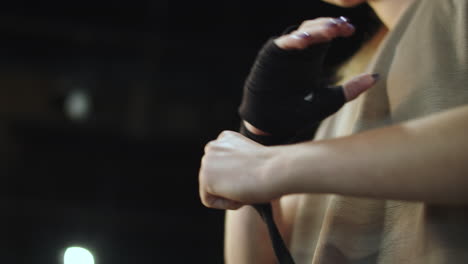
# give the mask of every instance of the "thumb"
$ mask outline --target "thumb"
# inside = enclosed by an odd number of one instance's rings
[[[378,74],[362,74],[357,76],[343,84],[343,91],[347,102],[351,101],[358,97],[361,94],[373,86],[379,79],[380,75]]]

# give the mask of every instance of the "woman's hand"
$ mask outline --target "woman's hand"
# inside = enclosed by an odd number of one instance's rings
[[[346,102],[352,101],[365,91],[371,88],[376,82],[379,78],[379,74],[361,74],[346,82],[342,86],[344,95]],[[262,135],[267,136],[271,134],[261,130],[244,120],[244,126],[251,132],[257,135]]]
[[[303,22],[298,29],[288,34],[275,39],[275,44],[280,48],[286,50],[302,50],[314,44],[329,42],[338,37],[347,37],[352,35],[355,30],[354,26],[348,22],[348,19],[341,17],[339,18],[320,18],[312,20],[308,20]]]
[[[205,148],[205,154],[202,160],[199,175],[199,188],[201,200],[205,206],[220,209],[237,209],[246,204],[268,202],[282,195],[276,188],[276,183],[268,180],[264,175],[263,170],[264,165],[272,158],[269,149],[245,137],[238,133],[230,131],[224,131],[217,139],[207,144]]]
[[[224,209],[236,209],[245,204],[250,204],[268,202],[288,192],[283,184],[279,183],[281,176],[281,171],[274,170],[274,175],[265,173],[267,166],[277,162],[277,158],[273,148],[264,146],[235,132],[225,131],[219,135],[217,139],[207,144],[205,148],[205,154],[202,160],[199,174],[200,186],[200,194],[203,204],[209,207]],[[345,86],[352,90],[358,90],[367,89],[375,83],[375,79],[368,75],[361,75],[348,82]],[[271,173],[271,165],[267,170]]]
[[[322,120],[339,110],[346,102],[352,100],[366,89],[348,89],[341,87],[328,87],[327,80],[330,76],[324,76],[322,70],[330,41],[336,38],[351,36],[354,32],[354,27],[344,18],[319,18],[312,20],[306,21],[294,31],[280,37],[267,41],[258,54],[254,64],[245,82],[242,102],[239,108],[240,117],[257,129],[281,139],[292,139],[299,133],[316,127]]]

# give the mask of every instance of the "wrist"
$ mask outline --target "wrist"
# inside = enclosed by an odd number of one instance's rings
[[[271,153],[271,157],[266,164],[265,177],[270,183],[273,189],[275,189],[279,196],[291,194],[308,193],[322,193],[326,192],[329,179],[326,177],[325,173],[330,165],[325,157],[327,151],[322,148],[320,144],[310,142],[298,144],[281,146],[270,148]]]
[[[264,164],[262,173],[259,174],[261,177],[262,186],[265,186],[269,193],[269,196],[274,199],[279,198],[282,196],[295,193],[295,188],[293,182],[289,176],[294,172],[294,168],[291,168],[291,156],[288,149],[291,146],[287,145],[288,146],[279,146],[269,147],[266,149],[267,153],[267,158]]]

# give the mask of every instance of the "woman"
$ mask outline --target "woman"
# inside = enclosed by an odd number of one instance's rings
[[[468,195],[464,189],[468,181],[468,142],[464,139],[468,126],[468,35],[466,34],[468,3],[464,0],[378,0],[366,2],[372,7],[389,31],[373,60],[368,72],[377,72],[382,77],[376,85],[321,124],[314,141],[291,145],[264,147],[234,132],[225,132],[216,140],[207,145],[200,172],[200,193],[203,203],[209,207],[238,210],[228,212],[226,226],[226,262],[231,263],[273,263],[274,259],[260,224],[253,210],[242,205],[276,201],[275,216],[297,263],[468,263],[468,252],[464,249],[468,243],[467,211]],[[279,47],[285,48],[294,41],[311,39],[288,35],[276,41]],[[350,7],[365,0],[327,0],[332,3]],[[359,91],[367,89],[373,82],[358,82]],[[254,127],[246,125],[252,133],[263,133]],[[304,30],[300,28],[293,35]]]

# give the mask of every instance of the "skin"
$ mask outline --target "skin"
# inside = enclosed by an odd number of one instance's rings
[[[366,3],[370,5],[379,17],[383,23],[388,27],[386,28],[392,29],[398,20],[400,16],[407,7],[413,2],[418,0],[355,0],[322,0],[322,1],[339,6],[344,7],[352,7],[356,6],[360,4]]]
[[[210,192],[201,191],[201,197],[204,204],[209,207],[221,209],[239,209],[235,211],[227,211],[225,253],[227,263],[276,263],[270,244],[261,243],[269,240],[265,226],[250,207],[239,208],[245,204],[261,203],[273,200],[277,212],[275,219],[284,238],[289,242],[295,211],[297,196],[286,195],[298,193],[332,193],[350,196],[385,199],[421,201],[434,204],[457,205],[468,205],[468,195],[465,189],[468,183],[466,173],[468,166],[466,162],[468,145],[465,133],[468,129],[468,106],[464,106],[420,119],[414,120],[401,124],[368,131],[343,138],[285,146],[271,147],[261,146],[237,133],[230,131],[223,132],[217,140],[209,146],[203,162],[200,176],[201,184],[208,187]],[[209,164],[217,164],[216,168],[212,168]],[[232,166],[233,161],[241,166]],[[217,148],[214,154],[210,148]]]
[[[354,196],[402,200],[413,200],[447,204],[462,203],[468,202],[468,198],[462,188],[468,181],[462,173],[468,170],[466,150],[468,146],[465,142],[463,133],[468,127],[468,107],[462,107],[439,114],[397,125],[369,131],[343,138],[317,142],[311,142],[279,147],[264,147],[235,132],[225,131],[215,140],[207,144],[201,164],[199,176],[201,200],[205,206],[220,209],[239,209],[235,211],[227,210],[225,253],[227,263],[276,263],[270,244],[263,243],[269,239],[265,227],[255,212],[251,208],[242,205],[273,201],[276,221],[282,234],[288,242],[295,213],[296,197],[286,194],[305,193],[333,193]],[[321,41],[327,41],[338,36],[345,37],[353,33],[350,27],[342,25],[335,32],[326,25],[330,18],[319,21],[305,21],[298,31],[276,40],[277,45],[286,49],[300,49]],[[390,31],[412,0],[377,0],[368,2]],[[351,84],[355,91],[353,96],[357,96],[374,84],[368,76],[363,75],[344,85],[346,95]],[[366,2],[362,0],[325,0],[327,2],[347,7]],[[293,37],[303,31],[308,32],[311,37],[305,38]],[[257,134],[265,133],[247,123],[247,128]],[[448,176],[442,180],[438,179],[441,173]],[[383,151],[375,152],[375,148]],[[361,166],[365,162],[366,166]]]
[[[309,46],[320,43],[328,42],[338,37],[349,37],[356,31],[353,25],[344,19],[336,18],[319,18],[312,20],[304,21],[298,29],[290,34],[279,37],[275,41],[276,45],[281,48],[286,50],[297,49],[303,49]],[[353,100],[373,85],[375,80],[368,74],[362,74],[343,84],[343,88],[346,100],[348,102]],[[269,135],[269,133],[258,129],[247,122],[244,121],[246,128],[252,132],[259,135]],[[306,36],[304,36],[304,32],[308,32]]]
[[[322,0],[325,2],[339,6],[346,7],[351,7],[356,6],[365,2],[367,1],[365,0]]]
[[[269,240],[267,230],[264,224],[252,207],[247,206],[235,211],[231,210],[227,211],[225,227],[225,257],[226,263],[275,263],[276,261],[271,245],[264,242]],[[301,49],[319,43],[329,41],[337,37],[346,37],[350,36],[354,33],[355,29],[353,25],[341,19],[335,18],[319,18],[319,19],[304,21],[298,29],[290,34],[281,37],[275,40],[276,45],[284,49]],[[273,201],[272,202],[275,221],[284,239],[288,244],[297,204],[296,197],[291,196],[287,196]],[[351,101],[374,84],[375,79],[371,78],[369,74],[363,74],[347,82],[343,85],[344,93],[347,101]],[[256,134],[263,135],[268,135],[268,133],[260,130],[248,123],[244,121],[247,129]],[[223,203],[228,200],[209,195],[204,198],[213,203]],[[206,148],[207,153],[210,152],[211,145],[209,143]],[[242,205],[234,202],[234,204],[229,206],[237,207]],[[308,32],[307,37],[303,38],[303,32]],[[201,191],[201,196],[209,193]],[[255,142],[255,148],[259,146]]]
[[[269,240],[267,231],[263,221],[259,218],[257,213],[251,207],[247,206],[235,211],[229,210],[227,213],[225,227],[225,257],[226,263],[275,263],[275,257],[270,244],[264,242]],[[329,41],[337,37],[347,37],[353,34],[355,30],[354,26],[341,19],[333,18],[320,18],[314,20],[304,21],[299,29],[288,35],[283,36],[275,40],[276,44],[281,48],[286,49],[300,49],[318,43]],[[287,196],[272,201],[275,221],[284,239],[288,244],[297,205],[297,198],[293,196]],[[376,80],[371,78],[369,74],[363,74],[343,84],[344,93],[347,101],[351,101],[373,85]],[[264,135],[268,134],[245,122],[245,127],[255,134]],[[217,197],[206,197],[209,199],[223,203],[224,199],[217,199]],[[307,38],[300,37],[303,32],[308,32]],[[206,148],[209,152],[210,145],[209,143]],[[237,204],[234,206],[239,206],[242,204]]]
[[[202,177],[203,184],[209,186],[210,194],[216,197],[205,201],[207,206],[222,209],[236,209],[245,204],[261,203],[270,201],[287,194],[304,193],[331,193],[354,196],[398,200],[423,201],[433,204],[449,204],[453,205],[468,204],[468,194],[465,189],[468,183],[467,171],[468,143],[465,139],[468,126],[468,105],[400,124],[372,130],[346,137],[321,141],[273,147],[264,147],[236,132],[226,131],[221,134],[218,139],[207,146],[208,150],[203,162],[209,164],[217,163],[215,167],[207,165],[202,173],[217,175],[216,177]],[[225,170],[226,166],[232,169]]]

